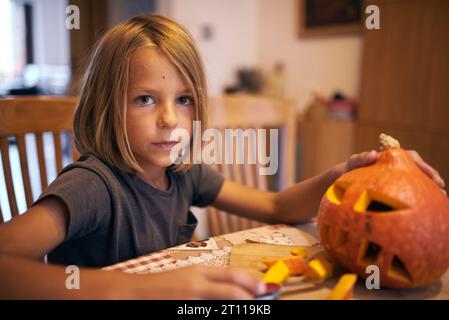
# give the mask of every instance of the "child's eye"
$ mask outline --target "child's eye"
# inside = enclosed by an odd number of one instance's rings
[[[147,105],[154,104],[155,102],[153,98],[153,97],[146,95],[142,96],[139,96],[136,100],[137,103],[143,105]]]
[[[189,96],[181,96],[180,98],[179,96],[177,103],[178,103],[182,105],[192,105],[193,103],[193,98]]]

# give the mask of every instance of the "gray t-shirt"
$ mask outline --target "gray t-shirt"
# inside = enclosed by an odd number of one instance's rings
[[[40,196],[36,203],[49,196],[57,196],[68,206],[69,218],[65,241],[48,254],[48,262],[66,265],[72,264],[81,267],[101,267],[113,264],[139,256],[190,241],[198,221],[189,209],[191,205],[203,207],[212,203],[217,196],[224,180],[220,174],[205,165],[196,165],[184,174],[175,172],[168,167],[169,187],[167,191],[162,191],[146,183],[134,174],[124,172],[106,164],[93,156],[83,156],[76,162],[64,168],[57,178]]]

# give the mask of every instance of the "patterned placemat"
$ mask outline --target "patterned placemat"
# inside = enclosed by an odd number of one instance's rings
[[[275,225],[268,225],[252,229],[237,232],[211,238],[182,245],[146,255],[110,266],[103,268],[105,270],[117,270],[129,273],[144,273],[159,272],[197,264],[221,267],[225,267],[229,265],[229,256],[233,245],[241,243],[266,243],[286,245],[312,245],[316,242],[310,235],[291,226],[280,224]]]

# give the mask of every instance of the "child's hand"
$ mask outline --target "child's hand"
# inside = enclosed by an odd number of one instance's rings
[[[377,160],[378,156],[378,152],[374,150],[370,151],[352,155],[347,162],[339,164],[335,168],[335,172],[337,173],[337,177],[347,172],[360,167],[367,166],[373,163]],[[408,153],[413,158],[420,169],[432,179],[440,188],[444,188],[445,183],[437,171],[425,162],[423,160],[417,152],[413,150],[409,150]]]
[[[355,154],[352,155],[347,162],[337,165],[336,170],[338,172],[339,176],[347,172],[355,169],[373,164],[377,159],[378,155],[377,151],[373,150],[372,151]]]
[[[436,170],[426,163],[417,152],[413,150],[409,150],[408,152],[410,156],[414,159],[415,163],[419,166],[422,171],[435,181],[440,188],[444,188],[445,187],[445,183],[444,181]]]
[[[185,268],[164,272],[141,276],[136,280],[139,282],[139,289],[135,292],[138,298],[161,299],[234,299],[243,300],[252,299],[256,296],[264,294],[266,290],[265,285],[257,278],[243,271],[237,269],[200,266],[191,266]],[[144,277],[148,279],[147,281],[140,277]]]

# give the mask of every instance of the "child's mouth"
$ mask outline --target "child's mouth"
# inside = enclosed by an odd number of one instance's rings
[[[162,141],[164,142],[155,143],[151,143],[158,148],[162,149],[163,150],[171,150],[175,145],[179,143],[179,141]]]

